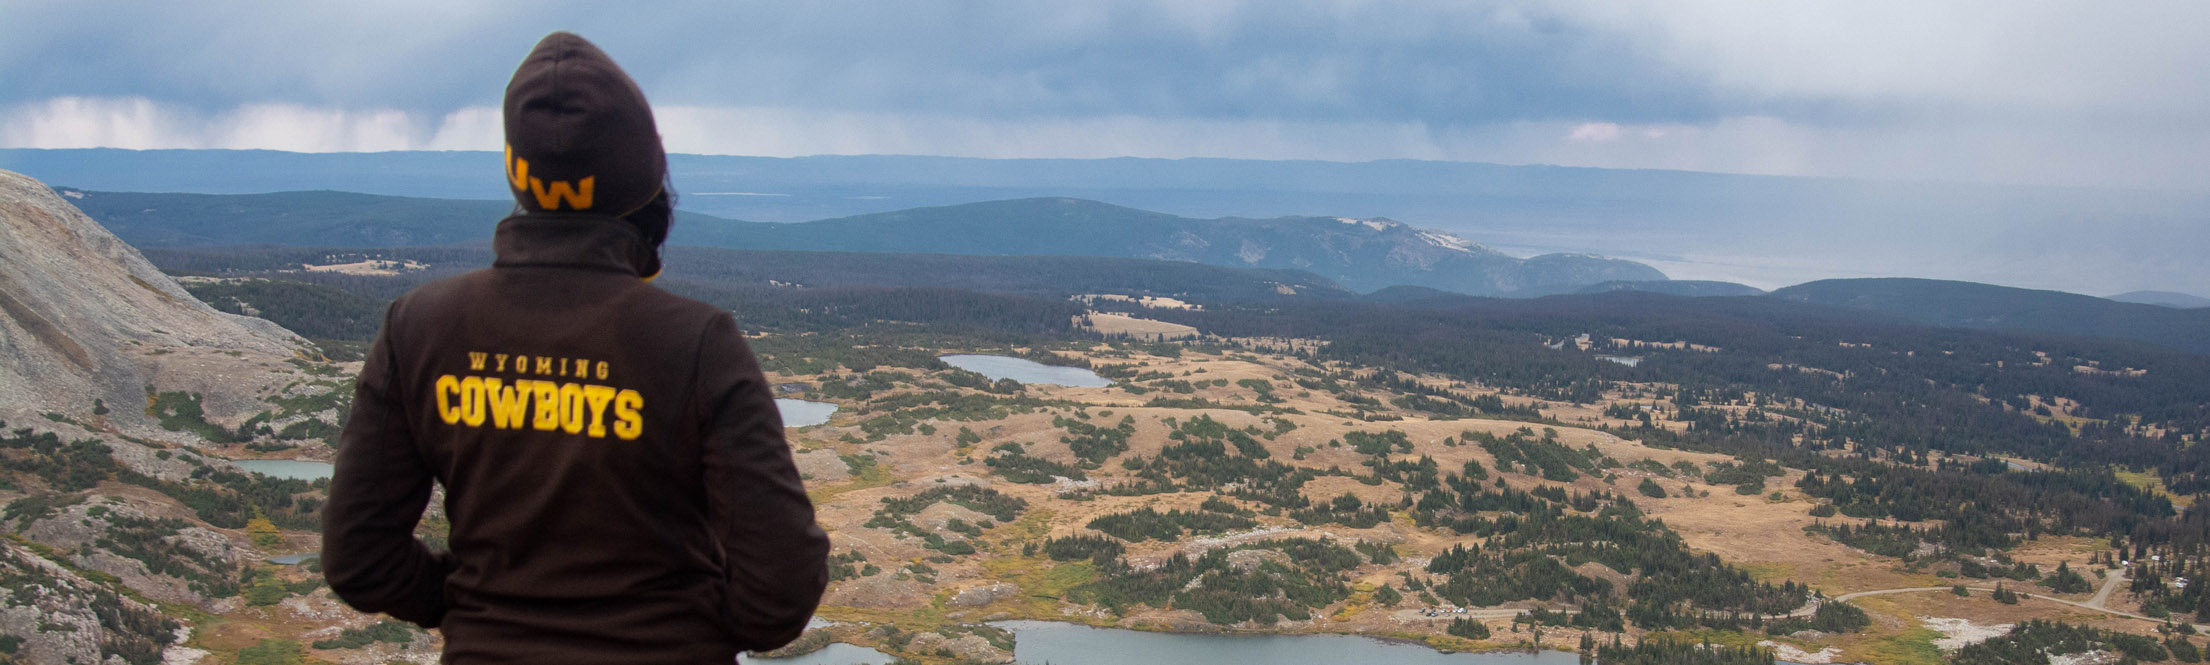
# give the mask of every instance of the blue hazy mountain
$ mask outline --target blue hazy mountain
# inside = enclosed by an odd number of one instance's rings
[[[1576,293],[1598,293],[1614,291],[1640,291],[1691,297],[1726,296],[1745,296],[1764,295],[1766,291],[1749,286],[1732,282],[1701,280],[1664,280],[1660,281],[1613,281],[1596,284],[1581,288]]]
[[[1916,276],[2104,293],[2149,289],[2186,291],[2210,281],[2210,264],[2197,255],[2210,244],[2210,193],[1866,180],[1396,160],[1355,163],[1210,159],[983,159],[899,156],[758,157],[673,155],[670,167],[685,210],[725,218],[769,222],[807,221],[985,201],[1047,197],[1079,198],[1191,218],[1319,216],[1386,218],[1474,239],[1518,256],[1579,251],[1651,262],[1674,278],[1734,281],[1766,288],[1835,276]],[[498,152],[291,153],[260,151],[0,150],[0,168],[21,171],[56,186],[108,191],[227,193],[327,190],[432,198],[505,200]]]
[[[916,209],[795,224],[730,226],[713,245],[743,248],[971,254],[1101,256],[1174,260],[1224,266],[1309,271],[1363,293],[1394,285],[1423,286],[1468,294],[1523,296],[1569,292],[1584,285],[1613,280],[1664,280],[1663,273],[1642,264],[1584,254],[1548,254],[1522,260],[1446,233],[1379,218],[1309,217],[1193,219],[1072,198],[1032,198]]]
[[[335,247],[382,247],[450,244],[490,238],[492,224],[514,208],[506,201],[429,199],[328,191],[283,192],[264,194],[202,194],[97,192],[60,188],[62,196],[126,242],[141,249],[246,244]]]
[[[1445,233],[1383,219],[1300,217],[1201,220],[1070,198],[1034,198],[915,209],[798,223],[746,222],[685,212],[671,237],[676,244],[737,249],[1012,256],[1078,256],[1170,260],[1229,267],[1307,271],[1358,291],[1371,291],[1394,285],[1416,285],[1476,295],[1529,296],[1568,292],[1600,282],[1665,280],[1664,274],[1643,264],[1584,254],[1552,254],[1520,259]],[[412,198],[325,191],[260,194],[161,194],[88,191],[64,188],[61,194],[130,243],[147,248],[256,244],[352,248],[451,244],[485,240],[511,205],[503,201]]]
[[[1728,282],[1648,279],[1655,271],[1639,264],[1583,255],[1552,255],[1520,260],[1446,234],[1381,219],[1314,217],[1194,219],[1077,199],[1037,198],[916,209],[798,223],[753,223],[686,213],[677,221],[677,244],[771,251],[860,252],[835,259],[848,271],[875,264],[862,256],[885,257],[874,273],[897,273],[915,256],[1074,257],[1166,260],[1226,267],[1305,272],[1370,294],[1366,300],[1395,303],[1457,302],[1468,294],[1529,296],[1564,293],[1676,296],[1755,296],[1757,289]],[[62,196],[134,244],[148,248],[251,244],[357,248],[481,243],[510,205],[503,201],[421,199],[332,192],[302,192],[250,195],[194,195],[91,192],[63,188]],[[1772,297],[1851,309],[1889,320],[1908,320],[1941,326],[2126,338],[2210,353],[2210,311],[2121,302],[2071,293],[1926,279],[1848,279],[1818,281],[1778,290]],[[1161,264],[1130,262],[1130,270],[1155,270]]]
[[[2210,308],[2210,299],[2185,293],[2144,290],[2111,295],[2106,298],[2114,301],[2162,306],[2181,309]]]
[[[2021,289],[1964,282],[1917,279],[1845,279],[1817,281],[1776,290],[1772,296],[1796,301],[1879,312],[1928,324],[1949,327],[2038,332],[2131,339],[2199,353],[2210,353],[2210,309],[2178,309],[2162,306],[2121,302],[2090,296],[2054,291]]]

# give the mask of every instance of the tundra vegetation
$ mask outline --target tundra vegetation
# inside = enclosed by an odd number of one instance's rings
[[[1351,633],[1417,639],[1445,649],[1549,648],[1582,651],[1609,663],[1770,662],[1781,647],[1876,663],[2019,662],[2019,654],[2113,653],[2143,662],[2199,660],[2194,624],[2210,613],[2208,523],[2190,508],[2210,480],[2210,358],[2131,343],[1904,326],[1776,300],[1599,295],[1516,301],[1293,296],[1243,282],[1144,290],[1092,269],[1014,276],[992,257],[956,257],[929,265],[999,290],[889,284],[791,287],[806,280],[675,269],[659,285],[739,311],[753,347],[783,394],[838,404],[828,424],[791,430],[793,450],[836,545],[824,620],[801,644],[857,643],[921,662],[999,659],[1012,643],[984,620],[1030,618],[1151,629]],[[335,425],[271,427],[342,406],[350,364],[316,361],[333,387],[270,401],[265,420],[207,423],[201,396],[151,386],[147,406],[171,436],[131,441],[103,428],[95,408],[0,426],[2,524],[13,534],[0,580],[12,597],[68,587],[110,639],[95,656],[150,664],[188,623],[187,644],[235,661],[361,661],[435,649],[434,637],[335,608],[311,567],[262,562],[312,545],[323,485],[236,472],[216,458],[272,453],[327,460]],[[241,282],[197,290],[218,307],[249,308],[341,347],[369,340],[383,303],[412,284],[482,262],[478,250],[437,248],[333,252],[183,250],[150,254],[170,272]],[[1081,389],[992,378],[945,366],[942,353],[998,354],[1091,369],[1115,384]],[[1188,325],[1204,334],[1180,340],[1121,339],[1070,325],[1088,310]],[[1934,618],[2014,627],[1977,645],[1938,644]],[[425,268],[388,276],[298,271],[299,264],[409,260]],[[0,639],[0,649],[31,650],[55,630]],[[432,508],[421,535],[442,544],[442,515]],[[1167,295],[1199,307],[1146,308],[1145,295]],[[1632,367],[1598,357],[1640,356]]]

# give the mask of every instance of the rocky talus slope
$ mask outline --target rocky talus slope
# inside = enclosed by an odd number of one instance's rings
[[[351,386],[349,369],[326,362],[308,341],[265,320],[222,313],[197,300],[137,252],[36,179],[0,170],[0,506],[0,663],[140,665],[201,662],[214,653],[229,653],[257,643],[234,637],[193,638],[195,617],[313,622],[335,639],[374,620],[335,607],[312,572],[265,563],[271,555],[309,550],[321,491],[306,482],[239,473],[229,459],[265,455],[325,459]],[[344,652],[375,662],[428,654],[413,632]],[[281,640],[269,649],[300,648]]]
[[[143,257],[39,181],[12,172],[0,171],[0,419],[15,421],[52,413],[74,416],[100,410],[107,423],[121,431],[148,435],[159,419],[147,409],[150,389],[200,394],[204,420],[234,426],[265,408],[260,399],[290,375],[287,362],[314,352],[303,339],[267,321],[221,313],[200,302]]]

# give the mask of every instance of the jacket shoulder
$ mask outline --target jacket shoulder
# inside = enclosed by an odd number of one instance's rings
[[[668,317],[670,322],[679,321],[705,323],[719,317],[735,317],[732,312],[707,302],[676,294],[640,281],[630,292],[635,294],[639,306]]]
[[[634,278],[586,272],[561,276],[568,286],[575,286],[572,300],[562,300],[571,296],[551,296],[539,289],[550,284],[503,273],[499,268],[486,268],[427,282],[394,300],[388,313],[387,323],[423,324],[481,309],[487,301],[500,300],[512,305],[534,300],[540,307],[572,307],[586,310],[610,308],[629,320],[646,323],[671,333],[677,330],[698,331],[720,317],[735,318],[732,313],[713,304],[676,294]]]
[[[383,323],[387,334],[395,324],[401,324],[426,317],[435,317],[439,311],[455,311],[451,305],[466,302],[467,294],[475,290],[472,285],[482,282],[488,275],[491,269],[481,269],[457,275],[438,279],[416,286],[393,300],[387,307]]]

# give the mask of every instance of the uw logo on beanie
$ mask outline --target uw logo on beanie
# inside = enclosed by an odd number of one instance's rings
[[[580,211],[593,209],[596,197],[596,176],[586,176],[578,181],[554,180],[549,186],[543,179],[530,176],[530,164],[528,160],[516,157],[512,145],[508,144],[505,150],[506,171],[508,180],[518,197],[526,195],[534,200],[537,210],[557,210],[564,204],[571,209]]]
[[[581,36],[558,31],[542,39],[518,67],[504,94],[505,147],[504,170],[509,186],[521,207],[528,212],[574,211],[623,216],[649,203],[658,193],[666,175],[666,158],[649,105],[639,87],[611,58]]]

